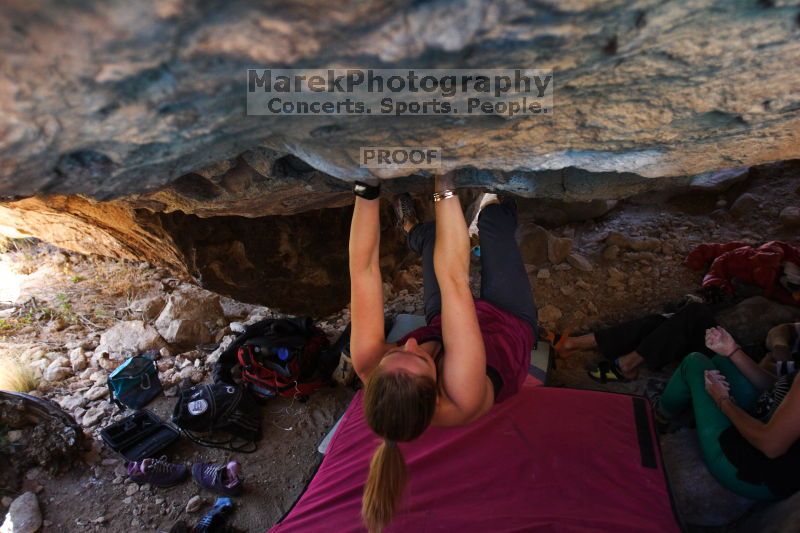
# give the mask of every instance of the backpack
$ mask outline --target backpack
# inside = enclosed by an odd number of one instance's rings
[[[260,409],[248,392],[238,385],[220,382],[210,384],[201,384],[181,389],[172,415],[172,422],[179,427],[187,438],[200,445],[246,453],[255,452],[257,442],[262,438]],[[212,433],[225,433],[230,436],[226,439],[211,440],[206,436]],[[233,444],[238,440],[245,443],[237,445]]]
[[[153,360],[154,352],[151,351],[139,356],[130,357],[112,372],[107,379],[107,383],[110,393],[109,401],[115,403],[121,411],[126,406],[135,410],[140,409],[146,405],[162,391],[162,386],[158,377],[158,372]]]
[[[330,344],[324,333],[308,318],[264,319],[251,325],[222,353],[214,368],[215,380],[233,384],[232,369],[236,364],[240,364],[242,381],[253,395],[259,398],[271,398],[279,395],[304,399],[313,392],[327,384],[337,361],[330,362]]]

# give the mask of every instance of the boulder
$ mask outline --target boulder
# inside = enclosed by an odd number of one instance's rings
[[[749,215],[753,216],[757,216],[756,210],[759,208],[760,200],[752,194],[748,193],[744,193],[736,199],[729,209],[730,214],[737,218]]]
[[[155,326],[166,342],[180,348],[190,348],[200,344],[211,343],[214,339],[212,331],[224,322],[224,314],[219,295],[192,285],[182,285],[170,295],[166,305],[155,322]]]
[[[88,361],[84,351],[82,347],[77,347],[70,351],[69,357],[71,366],[74,372],[80,372],[84,370],[88,367]]]
[[[572,250],[573,242],[571,239],[558,237],[548,232],[547,248],[548,254],[548,259],[554,266],[564,262],[569,256]]]
[[[157,350],[166,345],[156,329],[140,320],[120,321],[102,334],[100,338],[100,342],[94,353],[95,361],[106,356],[113,361],[119,361],[129,356],[152,350]]]
[[[708,192],[723,192],[737,183],[744,181],[749,175],[749,167],[738,167],[700,174],[693,177],[690,183],[690,189],[697,191]]]
[[[593,266],[589,260],[584,256],[574,252],[571,252],[567,258],[568,263],[572,266],[578,270],[585,272],[593,272]]]
[[[661,441],[662,454],[679,514],[689,524],[696,526],[714,527],[727,525],[745,514],[753,504],[752,500],[739,496],[725,488],[715,479],[706,466],[702,456],[696,431],[686,428],[682,428],[674,433],[664,436]]]
[[[63,380],[73,375],[73,371],[64,357],[53,361],[43,372],[43,380],[50,382],[55,382]]]
[[[131,304],[131,310],[139,315],[143,321],[148,322],[156,319],[166,305],[166,299],[161,294],[138,300]]]
[[[540,226],[533,224],[528,224],[519,229],[518,243],[524,263],[538,266],[548,262],[548,244],[549,232]]]
[[[106,418],[111,410],[110,404],[103,402],[98,405],[87,410],[83,417],[81,422],[83,426],[91,427],[96,425]]]
[[[737,341],[745,345],[764,344],[767,332],[773,327],[782,323],[794,322],[800,320],[800,308],[781,304],[761,296],[755,296],[746,299],[736,305],[717,314],[716,318],[718,323],[733,334]]]
[[[790,206],[785,208],[780,212],[779,217],[780,221],[782,225],[788,228],[795,228],[800,227],[800,207]]]
[[[1,527],[0,525],[0,533],[35,533],[42,527],[42,517],[37,496],[32,492],[26,492],[15,499],[11,504]]]
[[[544,306],[538,310],[538,318],[540,322],[551,325],[555,324],[558,320],[562,318],[563,314],[561,310],[557,307],[553,305],[549,304]]]

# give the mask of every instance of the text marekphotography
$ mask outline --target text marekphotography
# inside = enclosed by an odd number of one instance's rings
[[[531,69],[490,69],[486,70],[442,69],[248,69],[247,74],[247,114],[252,115],[316,115],[320,116],[335,115],[415,116],[424,115],[477,116],[494,115],[509,117],[547,115],[553,112],[553,70]]]

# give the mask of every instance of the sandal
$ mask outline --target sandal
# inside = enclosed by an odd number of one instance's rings
[[[604,384],[615,382],[629,382],[630,380],[624,376],[617,366],[616,362],[602,361],[598,363],[597,367],[587,372],[588,376],[593,380],[599,383]]]

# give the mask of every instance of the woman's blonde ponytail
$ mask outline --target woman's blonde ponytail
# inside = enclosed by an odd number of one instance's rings
[[[391,520],[399,503],[407,478],[406,466],[401,452],[395,443],[384,440],[377,449],[372,458],[362,501],[362,517],[366,526],[371,533],[379,533]]]
[[[386,372],[379,368],[375,370],[366,383],[364,398],[364,411],[366,422],[375,433],[384,439],[373,455],[362,501],[362,519],[371,533],[378,533],[389,524],[399,505],[407,479],[406,465],[402,454],[396,443],[412,441],[420,436],[430,424],[436,408],[437,390],[436,382],[432,377],[412,375],[404,372]]]

